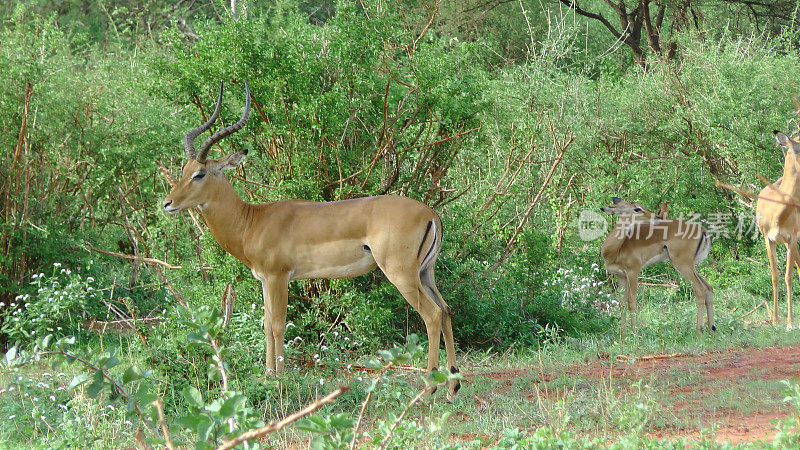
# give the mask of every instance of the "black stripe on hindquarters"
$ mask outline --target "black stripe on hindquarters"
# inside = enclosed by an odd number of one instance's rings
[[[427,223],[427,227],[426,228],[425,233],[419,247],[418,252],[417,259],[421,253],[421,251],[429,233],[432,225],[432,221]]]
[[[705,233],[701,233],[701,236],[695,253],[695,257],[697,256],[703,243],[705,237]]]
[[[428,259],[433,251],[435,251],[436,247],[437,239],[437,235],[434,233],[431,244],[428,251],[422,261],[423,261],[423,266],[425,261],[428,261]],[[428,223],[430,224],[434,221],[432,221]]]

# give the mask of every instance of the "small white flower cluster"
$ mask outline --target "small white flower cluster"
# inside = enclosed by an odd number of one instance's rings
[[[53,274],[48,277],[42,272],[31,275],[31,285],[37,287],[35,295],[27,294],[17,295],[7,310],[3,311],[6,320],[5,331],[14,338],[27,338],[62,330],[58,322],[66,322],[74,318],[76,314],[85,310],[85,304],[97,298],[98,293],[91,284],[95,281],[93,277],[84,278],[73,274],[73,270],[66,268],[61,268],[62,264],[57,262],[53,266]]]
[[[577,309],[587,303],[604,312],[608,313],[619,304],[615,293],[607,287],[605,282],[598,279],[600,268],[597,263],[593,263],[586,271],[582,265],[574,269],[559,268],[556,273],[556,279],[548,285],[561,291],[562,295],[562,306],[569,309]],[[548,286],[547,281],[543,285]]]
[[[28,420],[32,419],[47,423],[54,420],[53,413],[56,407],[64,411],[69,411],[68,402],[63,402],[66,394],[58,394],[62,392],[66,393],[67,389],[65,384],[69,376],[64,373],[53,374],[48,372],[42,372],[36,380],[22,375],[18,376],[5,388],[0,389],[0,394],[11,393],[24,399],[27,404],[27,412],[20,416],[13,414],[6,416],[7,420]],[[63,398],[59,402],[59,395]]]

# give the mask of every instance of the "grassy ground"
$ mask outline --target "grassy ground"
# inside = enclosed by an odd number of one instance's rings
[[[390,447],[499,446],[536,446],[534,442],[561,443],[569,447],[616,445],[623,448],[682,446],[687,441],[709,449],[725,446],[717,441],[766,448],[775,437],[776,421],[793,418],[793,405],[784,402],[786,386],[781,382],[800,376],[800,332],[766,324],[766,310],[763,306],[744,317],[762,300],[738,289],[718,290],[716,303],[717,333],[695,333],[695,303],[685,291],[646,286],[640,290],[640,325],[636,332],[621,338],[614,330],[602,335],[559,338],[538,348],[500,348],[462,352],[459,356],[464,386],[452,403],[445,400],[443,388],[409,408],[401,425],[394,429]],[[107,398],[90,399],[84,386],[72,392],[66,388],[79,367],[64,365],[54,368],[46,361],[0,372],[0,446],[17,447],[34,443],[41,447],[83,446],[100,448],[132,446],[137,420],[125,415],[123,403],[110,403]],[[263,380],[259,368],[231,367],[234,380],[267,422],[280,417],[342,384],[354,389],[322,412],[322,416],[343,412],[356,419],[374,373],[318,368],[291,368],[284,378]],[[423,384],[415,371],[393,371],[374,392],[359,430],[369,432],[357,442],[366,447],[380,441]],[[309,433],[290,427],[267,438],[265,444],[281,447],[305,447],[311,440]],[[136,345],[137,335],[105,339],[104,345],[118,344],[125,358],[143,363],[146,354]],[[161,395],[171,394],[171,380],[166,380],[158,387]],[[180,405],[167,406],[167,414],[179,415]],[[171,428],[177,439],[183,435],[174,421]],[[413,365],[423,366],[421,357]]]

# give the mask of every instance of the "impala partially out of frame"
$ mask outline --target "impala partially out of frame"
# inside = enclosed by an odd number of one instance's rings
[[[223,172],[241,165],[247,151],[238,151],[218,159],[208,159],[207,154],[213,144],[243,127],[249,116],[251,102],[249,88],[245,81],[245,108],[239,121],[214,133],[195,151],[194,139],[210,128],[220,114],[223,90],[221,86],[214,112],[204,124],[187,132],[183,140],[187,159],[180,180],[164,201],[163,208],[171,215],[195,206],[199,209],[213,236],[226,251],[247,265],[262,285],[265,309],[263,324],[266,340],[266,369],[282,373],[284,366],[284,349],[289,281],[297,279],[328,278],[349,278],[367,273],[377,266],[424,320],[429,344],[427,371],[438,367],[440,340],[443,333],[448,366],[451,373],[458,373],[450,310],[435,284],[434,268],[443,240],[441,218],[430,207],[406,197],[386,195],[323,203],[300,200],[285,200],[262,204],[248,204],[240,198]],[[460,387],[459,380],[450,380],[448,396],[454,395]]]
[[[699,224],[676,219],[664,220],[637,203],[614,197],[612,205],[601,207],[604,212],[618,217],[617,223],[609,233],[601,247],[601,253],[608,273],[616,275],[625,290],[625,302],[631,315],[631,324],[634,328],[637,308],[638,275],[645,266],[668,260],[678,272],[692,284],[697,304],[697,319],[696,326],[699,332],[703,324],[703,315],[706,314],[706,324],[711,330],[715,330],[713,308],[713,289],[696,270],[695,266],[706,258],[711,248],[711,243],[707,231]],[[626,320],[626,310],[622,308],[621,330],[625,332]],[[662,206],[662,214],[667,215],[667,209]]]
[[[793,326],[792,299],[792,273],[795,268],[800,276],[800,255],[798,255],[798,239],[800,232],[800,142],[779,131],[774,131],[775,138],[782,147],[786,148],[786,152],[783,176],[774,183],[767,186],[758,194],[756,208],[756,217],[759,229],[764,237],[770,266],[773,304],[771,318],[774,326],[778,326],[778,315],[777,306],[779,293],[778,288],[780,276],[776,253],[776,247],[779,242],[785,244],[787,251],[787,259],[784,274],[784,280],[787,290],[787,319],[786,328],[791,330]]]

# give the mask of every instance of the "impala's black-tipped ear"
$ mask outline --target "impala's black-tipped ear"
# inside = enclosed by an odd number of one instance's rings
[[[780,145],[784,147],[788,147],[789,145],[790,138],[785,134],[779,131],[775,130],[774,131],[773,130],[774,134],[776,140],[779,144]]]
[[[236,168],[242,163],[248,150],[238,151],[220,159],[207,162],[206,167],[216,175],[219,175],[222,171]]]
[[[622,201],[622,199],[618,197],[612,197],[612,204],[617,204]]]
[[[249,151],[249,150],[250,149],[246,148],[241,152],[245,155],[247,155]]]

